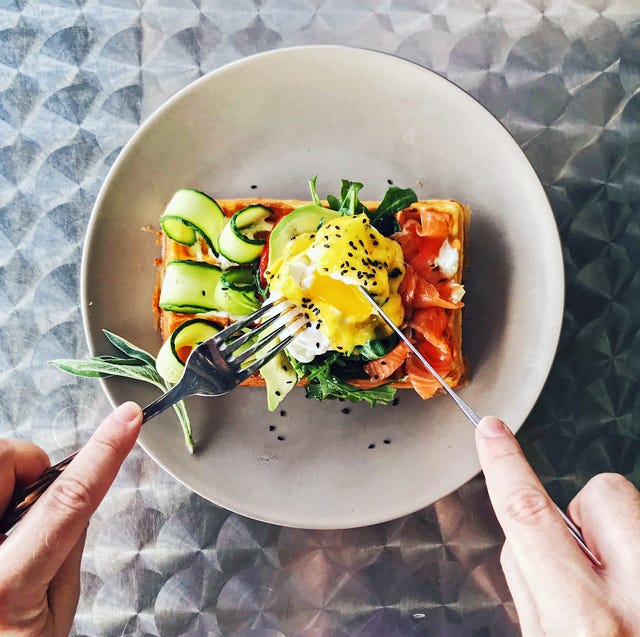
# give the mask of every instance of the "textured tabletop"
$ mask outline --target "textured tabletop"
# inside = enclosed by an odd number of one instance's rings
[[[87,356],[79,305],[79,276],[83,243],[92,206],[110,165],[143,120],[176,91],[208,71],[256,52],[292,45],[334,43],[372,48],[413,60],[451,79],[478,99],[510,130],[540,175],[556,216],[565,259],[566,309],[559,350],[544,391],[518,437],[555,501],[564,506],[593,473],[618,470],[640,486],[640,211],[640,7],[631,0],[0,0],[0,435],[32,439],[58,460],[82,444],[110,408],[98,384],[63,375],[46,364],[50,359]],[[498,562],[502,540],[481,476],[425,510],[395,521],[368,528],[326,532],[287,529],[256,522],[218,508],[179,485],[136,448],[90,526],[82,571],[82,594],[73,634],[90,636],[159,635],[330,637],[348,635],[391,637],[408,635],[492,637],[519,635],[515,611]]]

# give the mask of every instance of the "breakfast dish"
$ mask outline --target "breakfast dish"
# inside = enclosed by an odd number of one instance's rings
[[[467,374],[462,352],[461,313],[463,294],[464,243],[470,215],[468,207],[454,200],[419,200],[412,190],[391,186],[380,202],[361,202],[358,196],[362,183],[343,181],[340,194],[322,201],[316,192],[315,179],[310,181],[312,201],[255,198],[218,200],[194,189],[178,190],[162,212],[156,288],[153,301],[156,324],[164,342],[156,360],[158,371],[168,383],[177,382],[191,348],[240,316],[249,314],[271,299],[284,296],[307,313],[307,328],[279,355],[244,383],[248,385],[266,385],[268,408],[273,410],[293,387],[302,383],[309,398],[365,401],[372,405],[393,403],[397,388],[411,388],[426,400],[442,389],[380,318],[358,289],[362,286],[406,334],[452,388],[461,385]]]

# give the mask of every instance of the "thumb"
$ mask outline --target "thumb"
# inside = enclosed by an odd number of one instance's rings
[[[527,460],[514,436],[502,421],[492,417],[486,417],[481,420],[476,431],[476,443],[490,498],[497,517],[508,541],[518,559],[519,566],[526,581],[537,585],[544,582],[544,594],[550,603],[566,594],[566,582],[572,575],[590,577],[592,570],[584,555],[569,533],[559,513]]]
[[[82,535],[92,515],[113,481],[123,461],[135,443],[142,423],[141,407],[129,401],[120,406],[102,422],[86,445],[17,526],[2,546],[3,555],[3,572],[12,574],[12,584],[17,590],[24,585],[32,586],[36,583],[46,587],[53,578]]]

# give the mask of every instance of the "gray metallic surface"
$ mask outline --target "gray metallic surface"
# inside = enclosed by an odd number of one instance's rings
[[[79,306],[79,271],[84,234],[94,199],[112,161],[143,120],[176,91],[209,70],[258,51],[299,44],[336,43],[369,47],[414,60],[452,79],[492,111],[515,136],[543,180],[561,232],[566,267],[567,303],[559,352],[544,392],[518,438],[555,500],[564,506],[593,473],[618,470],[640,485],[640,306],[640,8],[635,0],[179,0],[0,0],[0,435],[30,438],[50,452],[54,462],[77,448],[110,409],[98,384],[68,377],[47,366],[48,359],[86,356]],[[292,530],[255,522],[219,509],[187,491],[135,449],[90,526],[82,575],[83,589],[74,635],[194,635],[333,637],[345,635],[506,636],[518,634],[514,608],[497,562],[502,538],[480,477],[427,509],[397,521],[363,529],[328,532]]]

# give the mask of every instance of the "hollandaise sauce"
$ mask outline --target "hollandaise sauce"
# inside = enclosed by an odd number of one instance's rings
[[[398,326],[404,318],[403,304],[398,290],[405,271],[402,247],[394,240],[384,236],[371,226],[368,215],[360,214],[332,219],[314,231],[300,234],[288,242],[282,255],[270,268],[270,293],[282,296],[306,310],[310,318],[327,339],[329,349],[346,352],[373,339],[388,335],[389,329],[359,292],[359,285],[366,289]]]

